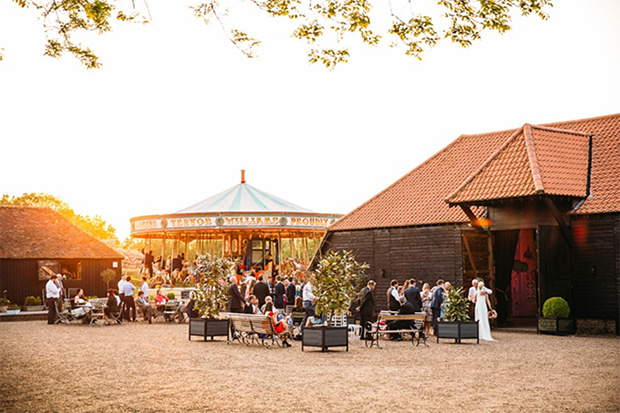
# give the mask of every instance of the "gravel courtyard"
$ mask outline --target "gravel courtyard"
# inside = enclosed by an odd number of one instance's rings
[[[187,325],[130,323],[119,326],[90,327],[79,325],[48,326],[44,321],[0,323],[0,412],[99,411],[222,411],[231,412],[280,411],[490,411],[494,412],[519,411],[620,412],[620,340],[615,337],[558,337],[509,332],[493,332],[499,342],[455,345],[450,341],[437,342],[431,338],[429,348],[414,347],[408,342],[384,342],[384,350],[368,349],[356,338],[348,352],[337,348],[324,354],[313,348],[301,353],[299,341],[293,347],[268,349],[257,346],[229,345],[222,339],[205,343],[195,336],[188,342]]]

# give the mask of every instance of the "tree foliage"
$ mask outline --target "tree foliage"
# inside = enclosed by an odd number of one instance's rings
[[[352,252],[348,251],[336,252],[331,251],[318,263],[313,275],[313,293],[316,297],[316,307],[317,313],[325,313],[328,318],[328,324],[331,324],[332,317],[338,313],[346,313],[352,301],[356,294],[356,287],[359,283],[359,279],[364,277],[365,270],[370,267],[365,263],[361,264],[356,261]]]
[[[484,29],[502,33],[511,29],[511,17],[515,12],[525,16],[536,15],[543,19],[548,19],[547,9],[552,6],[552,0],[436,0],[436,5],[430,6],[405,0],[388,0],[388,9],[375,11],[369,0],[252,0],[248,2],[231,0],[200,0],[197,4],[190,6],[195,16],[206,23],[215,22],[220,25],[232,43],[248,57],[254,57],[256,48],[261,42],[244,31],[235,29],[234,17],[230,17],[228,8],[234,2],[242,6],[255,8],[269,16],[295,20],[295,27],[292,36],[307,43],[309,62],[320,63],[329,68],[348,61],[350,40],[356,38],[366,45],[377,45],[385,36],[392,40],[392,46],[403,45],[406,54],[420,59],[424,50],[445,39],[467,48],[480,37]],[[88,68],[97,68],[101,66],[97,55],[88,47],[75,40],[73,35],[85,32],[105,33],[111,30],[111,20],[148,23],[150,19],[148,4],[145,0],[143,10],[138,10],[135,2],[130,3],[117,0],[12,0],[23,8],[35,8],[41,12],[41,20],[48,37],[44,54],[56,58],[68,52],[78,59]],[[386,27],[378,27],[381,20],[388,21]],[[384,3],[377,2],[376,6],[379,10]]]
[[[446,292],[446,298],[444,302],[445,307],[444,314],[445,321],[465,321],[469,320],[468,310],[470,305],[468,301],[464,296],[462,287],[455,290],[454,287],[450,287]]]
[[[78,227],[101,240],[116,240],[116,229],[110,225],[98,215],[92,216],[76,214],[67,203],[52,195],[44,193],[25,193],[20,196],[11,196],[4,194],[0,200],[0,205],[15,205],[26,206],[47,207],[59,213],[68,219]]]
[[[103,270],[100,274],[100,275],[102,279],[106,284],[106,285],[109,290],[109,283],[114,280],[116,276],[116,272],[112,269],[107,268],[109,269]]]
[[[201,316],[209,318],[217,318],[220,312],[224,307],[228,299],[227,290],[227,279],[234,273],[235,263],[229,259],[217,258],[208,254],[207,255],[198,257],[196,271],[202,282],[196,292],[195,303],[195,307]]]

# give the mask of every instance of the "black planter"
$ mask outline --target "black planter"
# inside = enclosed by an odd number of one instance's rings
[[[574,320],[569,318],[541,317],[538,318],[537,331],[538,333],[558,335],[569,335],[574,334],[575,330],[574,325]]]
[[[301,350],[304,351],[304,347],[318,347],[325,351],[330,347],[346,347],[346,351],[348,351],[348,327],[338,327],[319,326],[315,327],[307,327],[303,329]]]
[[[443,321],[438,323],[437,331],[435,333],[438,343],[440,338],[454,339],[456,343],[461,343],[461,339],[476,339],[479,344],[478,321],[468,321],[460,322],[462,321],[451,322]]]
[[[190,341],[192,336],[197,336],[202,337],[206,342],[207,337],[211,337],[212,341],[214,336],[223,336],[228,337],[229,329],[229,320],[225,320],[202,318],[192,318],[189,322],[189,339]]]

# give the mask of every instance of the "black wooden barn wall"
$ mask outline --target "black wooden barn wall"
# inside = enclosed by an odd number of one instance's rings
[[[463,261],[462,252],[461,230],[465,225],[449,225],[418,227],[392,228],[328,232],[321,251],[324,255],[329,250],[352,250],[358,262],[367,262],[370,266],[366,273],[378,283],[375,293],[378,310],[387,308],[386,292],[392,279],[398,280],[400,284],[412,277],[429,283],[432,287],[440,277],[458,287],[463,285],[462,266]]]
[[[574,243],[571,254],[571,274],[573,289],[574,317],[581,318],[615,319],[620,322],[620,213],[583,216],[574,216],[571,221]]]
[[[12,302],[22,305],[26,296],[41,296],[42,290],[45,286],[46,281],[39,281],[38,276],[38,259],[0,259],[0,292],[6,290],[8,299]],[[82,262],[82,280],[65,280],[63,283],[65,288],[83,288],[87,296],[91,296],[95,295],[101,297],[106,296],[106,285],[102,280],[100,276],[102,271],[109,268],[115,270],[117,274],[117,279],[110,284],[116,287],[116,283],[120,277],[122,269],[122,260],[103,259],[99,260],[93,259],[85,259],[80,262]],[[118,268],[112,268],[112,262],[118,262]]]

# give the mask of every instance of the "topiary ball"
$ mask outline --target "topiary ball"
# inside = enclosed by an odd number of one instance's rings
[[[570,314],[570,308],[566,300],[560,297],[552,297],[545,301],[543,308],[543,317],[560,318],[567,318]]]
[[[167,294],[167,298],[170,299],[170,300],[175,299],[175,295],[174,292],[170,292]]]

